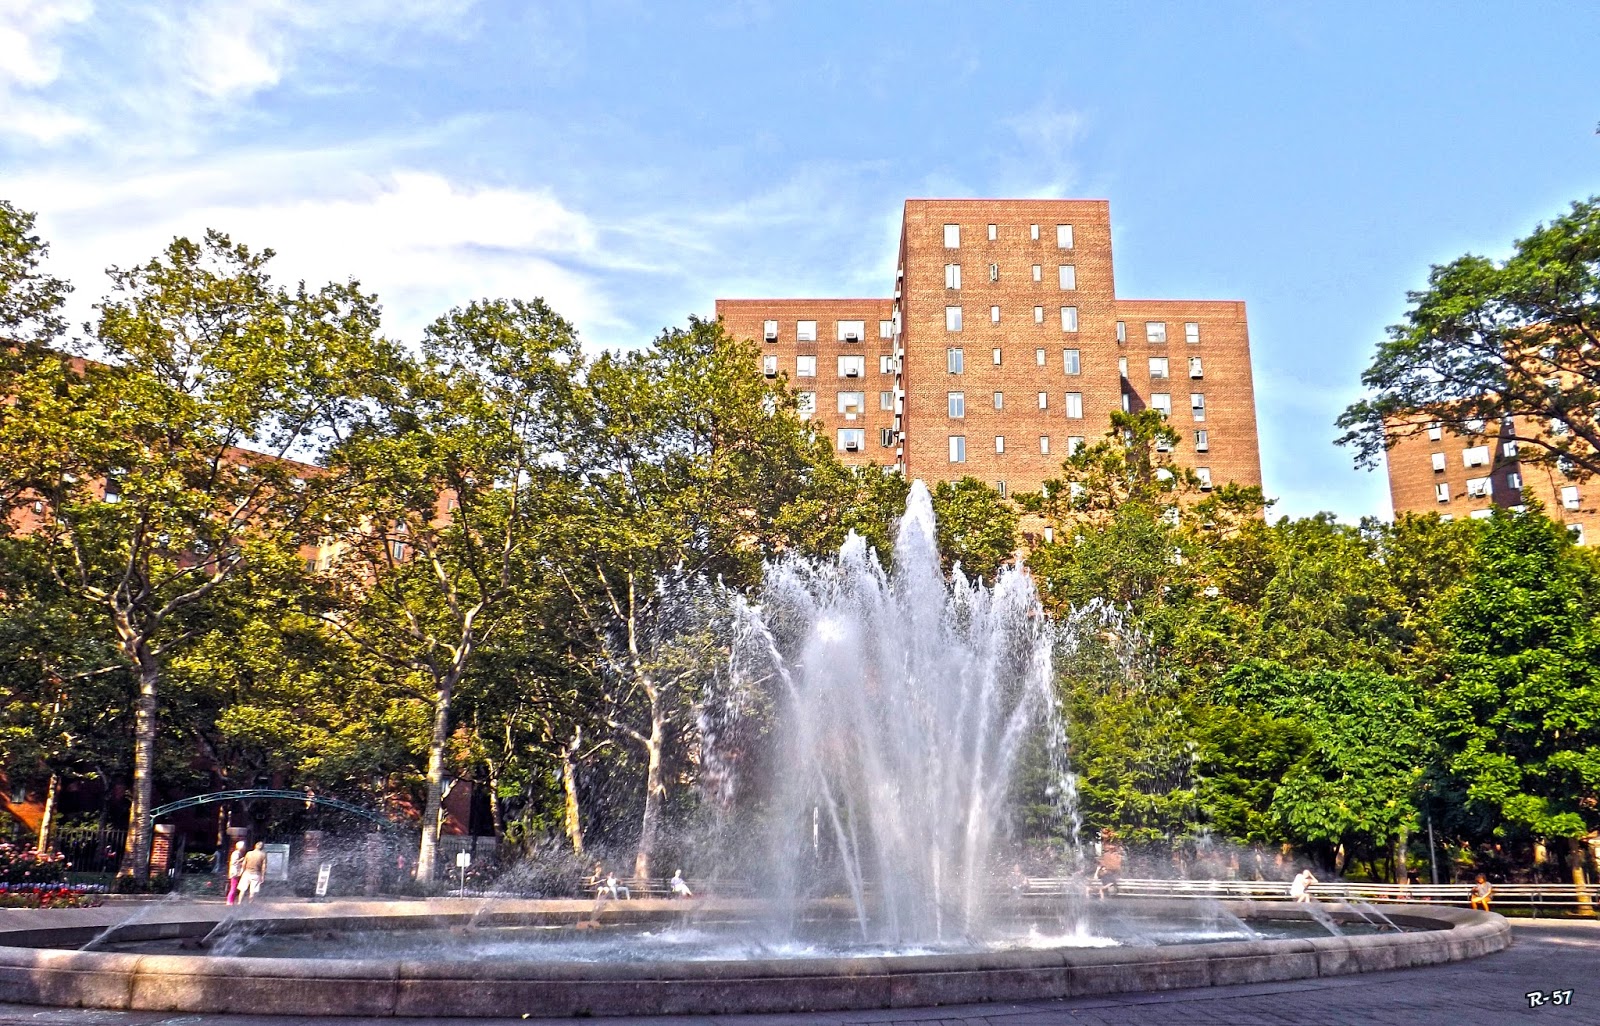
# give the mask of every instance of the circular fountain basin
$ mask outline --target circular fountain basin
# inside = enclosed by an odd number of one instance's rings
[[[1373,928],[1371,910],[1269,903],[1120,899],[1094,904],[1090,934],[1053,935],[1017,928],[1010,937],[980,945],[922,946],[899,951],[844,941],[844,931],[827,930],[790,948],[739,946],[733,924],[757,920],[763,907],[750,901],[619,901],[597,911],[590,901],[402,902],[344,901],[253,906],[241,912],[218,905],[155,903],[129,915],[126,909],[8,910],[0,915],[0,1000],[61,1006],[218,1013],[399,1016],[546,1016],[814,1011],[1011,1001],[1307,978],[1454,961],[1500,950],[1510,943],[1509,925],[1497,915],[1432,905],[1384,905],[1383,914],[1402,931]],[[1059,906],[1029,903],[1016,909],[1018,924],[1058,914]],[[1236,916],[1262,939],[1193,941],[1191,937],[1242,935]],[[1315,919],[1327,915],[1351,932],[1335,936]],[[246,956],[217,954],[241,936]],[[1098,937],[1094,923],[1117,927]]]

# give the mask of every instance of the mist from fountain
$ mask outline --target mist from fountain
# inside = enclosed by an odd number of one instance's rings
[[[895,943],[936,942],[983,936],[996,884],[1004,878],[997,845],[1012,824],[1011,800],[1018,764],[1029,745],[1041,745],[1052,782],[1047,789],[1064,830],[1076,823],[1073,788],[1065,766],[1064,733],[1052,680],[1054,630],[1025,569],[1004,568],[992,585],[941,571],[931,494],[920,481],[912,486],[887,572],[861,538],[852,533],[835,560],[782,559],[769,567],[758,603],[736,602],[731,676],[770,695],[777,774],[767,802],[769,832],[763,894],[789,910],[843,882],[864,938]]]

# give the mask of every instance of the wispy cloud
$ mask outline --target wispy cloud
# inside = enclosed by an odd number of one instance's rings
[[[94,8],[88,0],[0,0],[0,108],[6,112],[0,119],[0,134],[47,146],[90,131],[89,120],[39,95],[60,77],[63,60],[61,36],[90,17]]]
[[[1087,118],[1082,112],[1050,102],[1042,102],[1027,111],[1005,118],[1003,124],[1012,132],[1011,146],[1003,147],[1000,157],[1002,185],[1007,194],[1030,197],[1061,197],[1069,195],[1078,183],[1079,173],[1074,151],[1087,128]]]

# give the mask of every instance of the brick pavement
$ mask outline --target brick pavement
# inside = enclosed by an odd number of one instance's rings
[[[588,1019],[597,1026],[676,1026],[713,1021],[721,1026],[1064,1026],[1420,1026],[1498,1026],[1506,1022],[1600,1023],[1600,922],[1514,921],[1515,944],[1508,950],[1476,960],[1444,966],[1315,980],[1032,1003],[789,1015]],[[0,1004],[0,1026],[308,1026],[319,1021],[347,1026],[495,1026],[524,1020],[285,1018],[57,1009]],[[1571,1006],[1530,1008],[1524,995],[1530,990],[1573,990]]]

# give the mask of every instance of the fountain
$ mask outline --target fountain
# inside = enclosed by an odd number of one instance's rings
[[[1473,957],[1507,945],[1510,930],[1498,916],[1441,907],[1394,906],[1380,932],[1351,909],[1119,898],[1103,902],[1014,893],[1004,874],[1017,770],[1030,758],[1046,766],[1059,840],[1071,852],[1078,826],[1051,666],[1058,640],[1025,570],[1005,569],[991,586],[941,572],[929,491],[914,483],[888,572],[854,535],[835,560],[782,559],[770,567],[758,602],[729,599],[730,657],[706,703],[702,756],[718,807],[740,807],[737,744],[749,743],[748,709],[771,710],[762,740],[778,770],[763,786],[756,823],[738,824],[729,861],[757,886],[754,898],[665,901],[519,900],[344,901],[238,908],[170,902],[128,918],[111,908],[0,912],[0,1000],[162,1011],[461,1016],[754,1012],[932,1005],[1289,979]]]

